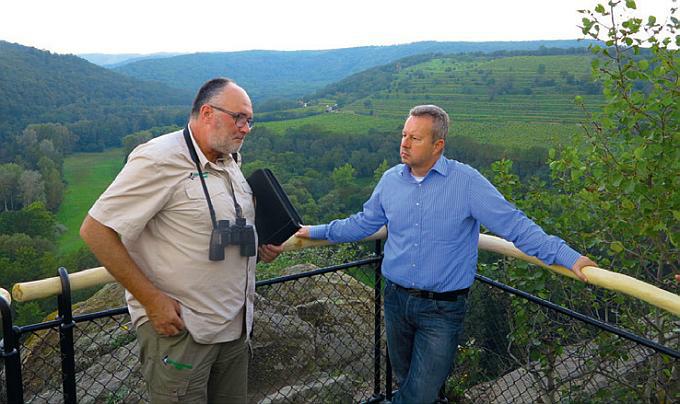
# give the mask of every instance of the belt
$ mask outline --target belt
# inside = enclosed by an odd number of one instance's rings
[[[397,288],[404,291],[412,296],[429,299],[435,300],[450,301],[456,301],[459,296],[467,296],[470,288],[461,289],[453,291],[445,292],[434,292],[410,288],[406,288],[394,283]]]

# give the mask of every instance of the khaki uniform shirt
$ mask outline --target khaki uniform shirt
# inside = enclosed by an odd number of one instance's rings
[[[241,257],[237,244],[225,247],[225,261],[209,261],[208,256],[212,224],[205,195],[194,163],[191,158],[181,130],[154,139],[138,147],[130,154],[128,162],[111,185],[100,197],[89,212],[92,217],[118,233],[133,259],[154,285],[179,302],[183,321],[193,338],[200,343],[216,343],[236,340],[242,335],[244,325],[248,336],[252,327],[256,257]],[[255,213],[252,192],[237,163],[229,155],[215,164],[208,161],[192,137],[214,208],[217,220],[229,219],[231,224],[235,223],[235,211],[229,183],[231,178],[236,198],[248,223],[254,226]],[[137,327],[148,320],[144,307],[127,291],[126,297],[133,324]]]

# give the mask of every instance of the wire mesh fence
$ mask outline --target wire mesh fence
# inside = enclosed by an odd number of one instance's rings
[[[131,329],[125,308],[112,312],[100,313],[94,318],[79,321],[74,331],[75,369],[76,396],[79,402],[97,402],[114,403],[145,402],[145,387],[139,369],[135,331]],[[51,327],[47,329],[29,332],[22,337],[21,349],[22,357],[22,373],[25,401],[35,403],[54,403],[63,401],[63,391],[58,327]]]
[[[365,284],[345,272],[335,271],[259,287],[256,307],[257,319],[255,323],[253,342],[254,355],[249,376],[249,390],[254,401],[275,402],[357,402],[367,400],[373,395],[374,357],[374,319],[376,315],[373,287]],[[373,267],[365,270],[372,274]]]
[[[455,368],[444,388],[450,402],[500,403],[613,402],[640,402],[659,403],[680,401],[679,359],[566,314],[525,300],[493,285],[477,281],[473,287],[469,299],[469,310]],[[308,271],[310,267],[293,268],[287,277],[258,283],[248,389],[250,402],[273,403],[350,403],[377,400],[399,385],[386,383],[386,356],[380,305],[373,286],[374,265],[365,265],[359,268]],[[120,286],[111,284],[100,291],[91,299],[99,304],[76,306],[74,335],[76,399],[82,403],[134,403],[148,401],[140,370],[136,337],[125,308],[101,312],[107,297],[121,295]],[[24,401],[34,403],[63,403],[59,324],[57,320],[21,328],[20,349]],[[519,321],[515,312],[518,303],[532,307],[530,321]],[[677,331],[664,342],[677,352],[679,343]],[[3,372],[0,402],[8,402]],[[376,343],[381,344],[376,358]],[[93,307],[97,313],[86,314]],[[376,330],[376,315],[380,328]],[[376,360],[380,367],[376,374]]]
[[[369,400],[374,392],[374,319],[376,315],[373,286],[366,285],[342,270],[321,271],[311,276],[303,273],[301,278],[260,282],[257,288],[255,321],[252,338],[252,355],[249,368],[249,401],[272,403],[297,402],[354,402]],[[89,300],[96,302],[93,306],[82,305],[74,310],[74,336],[76,399],[82,403],[124,403],[147,402],[146,386],[141,376],[136,336],[125,308],[87,314],[89,308],[102,309],[101,301],[122,300],[122,290],[118,284],[109,284]],[[54,403],[63,401],[59,322],[51,321],[22,329],[20,340],[21,366],[23,385],[23,400],[33,403]],[[374,265],[353,269],[372,277],[375,273]],[[0,403],[8,402],[3,388]],[[377,262],[374,258],[369,264]]]
[[[565,314],[552,307],[546,307],[482,282],[476,282],[471,292],[469,309],[455,369],[446,384],[449,400],[455,402],[516,403],[659,403],[680,402],[680,363],[679,359],[680,337],[676,328],[665,342],[672,354],[668,355],[648,346],[654,342],[639,337],[632,340],[615,334],[597,324],[588,323],[570,314]],[[514,308],[518,305],[530,306],[530,316],[518,318]],[[596,319],[590,318],[590,322],[597,323]]]

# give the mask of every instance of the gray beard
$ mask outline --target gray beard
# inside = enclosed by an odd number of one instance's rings
[[[227,141],[222,141],[213,139],[210,143],[210,147],[214,150],[218,152],[223,155],[233,154],[239,152],[242,146],[242,143],[234,143]]]

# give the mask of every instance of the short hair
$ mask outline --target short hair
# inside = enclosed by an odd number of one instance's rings
[[[449,123],[449,116],[445,110],[435,105],[420,105],[412,108],[409,113],[409,116],[413,116],[417,117],[424,116],[430,116],[433,120],[432,133],[433,143],[440,139],[445,140],[448,133]]]
[[[214,78],[204,83],[197,93],[192,105],[191,116],[193,117],[197,117],[202,106],[207,103],[221,92],[224,88],[230,84],[235,84],[235,82],[229,78],[220,77]]]

